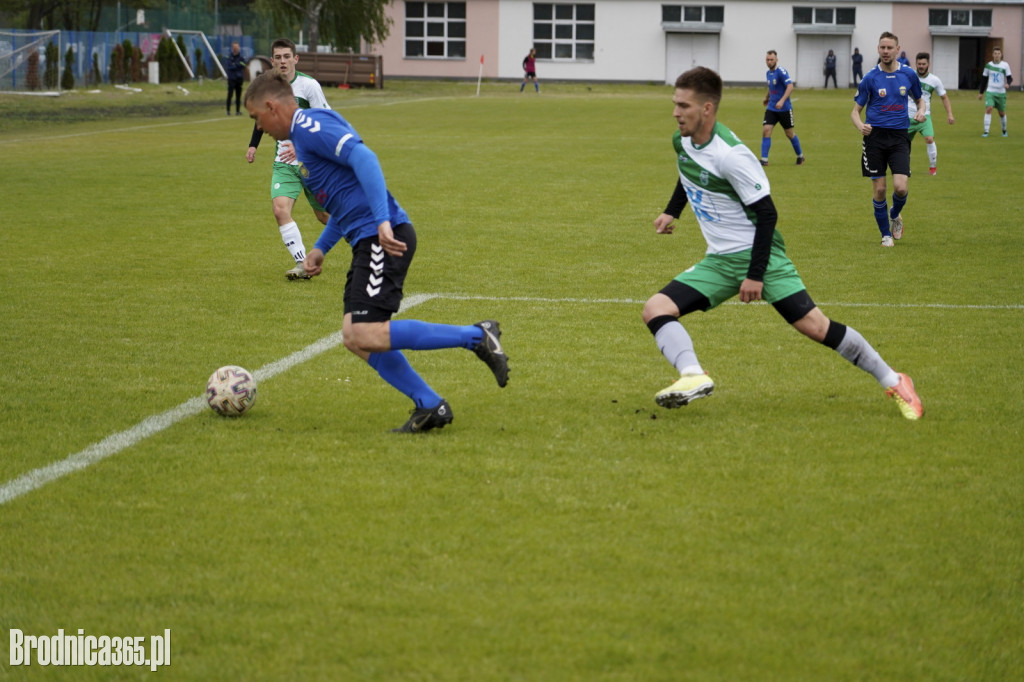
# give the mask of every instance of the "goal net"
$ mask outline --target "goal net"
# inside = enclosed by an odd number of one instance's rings
[[[0,92],[27,94],[56,95],[60,93],[60,79],[62,64],[61,34],[59,30],[43,31],[17,31],[0,29]]]

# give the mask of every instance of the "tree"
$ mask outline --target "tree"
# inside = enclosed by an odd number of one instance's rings
[[[75,85],[74,70],[74,49],[69,46],[65,54],[65,66],[63,74],[61,77],[61,88],[64,90],[73,90]]]
[[[55,43],[51,41],[47,45],[45,49],[45,65],[43,79],[44,86],[49,90],[56,90],[58,83],[59,61],[59,52]]]
[[[257,0],[256,8],[279,25],[301,26],[305,24],[308,28],[308,49],[314,53],[322,40],[337,47],[358,50],[361,38],[373,43],[379,43],[388,37],[393,21],[384,13],[391,0],[269,0]]]

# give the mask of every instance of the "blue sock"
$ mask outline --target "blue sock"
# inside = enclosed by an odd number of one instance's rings
[[[521,85],[520,92],[523,92],[524,88],[525,88],[526,82],[524,81]]]
[[[877,223],[882,236],[891,236],[886,202],[873,200],[874,214]]]
[[[798,136],[795,134],[791,141],[792,146],[797,156],[802,156],[802,151]]]
[[[907,200],[908,194],[906,194],[901,197],[894,192],[892,196],[893,206],[890,212],[890,218],[894,219],[899,216],[900,213]]]
[[[433,408],[440,404],[442,399],[414,370],[400,351],[393,350],[381,353],[371,353],[367,359],[368,363],[385,381],[412,400],[418,408]]]
[[[537,92],[539,92],[539,83],[538,83],[535,80],[534,84],[535,90]]]
[[[477,345],[484,336],[480,328],[472,325],[464,326],[430,323],[417,320],[402,319],[390,321],[390,344],[392,350],[431,350],[462,347],[470,349]]]
[[[766,137],[768,138],[763,137],[761,144],[761,159],[767,161],[768,157],[771,144],[771,137]]]

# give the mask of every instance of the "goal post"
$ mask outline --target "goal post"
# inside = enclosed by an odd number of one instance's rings
[[[60,94],[64,55],[63,54],[61,32],[57,30],[40,31],[24,30],[0,30],[0,92],[7,93],[56,96]],[[47,49],[52,43],[56,51]]]
[[[227,75],[219,57],[208,40],[204,32],[197,30],[188,30],[164,29],[165,35],[171,39],[177,53],[191,79],[196,77],[189,60],[186,55],[182,53],[177,41],[173,39],[177,35],[192,36],[202,42],[222,76],[226,79]]]

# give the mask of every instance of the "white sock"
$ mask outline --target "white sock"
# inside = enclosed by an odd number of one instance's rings
[[[866,340],[861,334],[847,325],[845,335],[836,349],[839,354],[857,367],[873,375],[884,388],[890,388],[899,382],[898,374],[889,367],[873,347]]]
[[[1005,115],[1001,116],[1001,125],[1003,133],[1007,132],[1007,117],[1008,116]]]
[[[703,374],[704,370],[700,367],[691,338],[679,321],[675,321],[664,325],[655,333],[655,338],[658,348],[669,362],[682,374]]]
[[[990,129],[991,119],[992,118],[990,113],[986,113],[984,116],[984,127],[983,129],[985,133],[988,133]]]
[[[296,222],[291,222],[280,226],[280,232],[284,243],[296,263],[301,263],[306,256],[302,237]]]
[[[926,149],[929,161],[930,168],[935,168],[937,163],[937,147],[935,142],[931,142],[933,143],[926,144]]]

